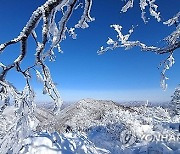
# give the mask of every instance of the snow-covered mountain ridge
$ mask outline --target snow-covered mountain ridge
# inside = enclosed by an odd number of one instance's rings
[[[106,147],[111,153],[122,153],[122,151],[126,150],[133,146],[147,146],[151,144],[164,144],[174,152],[178,150],[177,146],[178,142],[174,143],[162,142],[155,142],[150,143],[149,140],[145,140],[142,136],[145,134],[152,136],[156,133],[163,134],[169,134],[178,133],[179,129],[180,118],[177,116],[173,118],[170,115],[168,108],[157,107],[150,107],[145,105],[137,106],[127,106],[121,105],[112,101],[97,100],[89,99],[84,99],[63,109],[59,115],[55,116],[56,121],[53,129],[60,133],[71,132],[81,132],[86,134],[89,140],[95,144],[95,146],[102,148]],[[123,146],[121,139],[121,135],[124,130],[132,131],[137,139],[131,146],[128,142]],[[47,124],[46,126],[41,126],[44,128],[46,127],[47,129],[52,130],[51,126]],[[173,150],[169,146],[173,144]]]
[[[143,153],[143,154],[150,153],[180,153],[180,138],[176,138],[173,141],[172,137],[179,135],[179,131],[180,117],[176,116],[172,118],[170,115],[168,108],[156,107],[150,107],[146,105],[136,106],[126,106],[110,101],[88,99],[84,99],[63,109],[59,114],[53,115],[49,108],[37,107],[35,111],[35,116],[39,122],[39,125],[35,129],[41,133],[24,141],[24,149],[23,153],[28,153],[28,150],[33,152],[38,153],[50,150],[54,153],[101,153],[124,154],[128,153],[132,154]],[[0,131],[1,135],[5,134],[13,121],[13,107],[8,107],[1,118],[1,124]],[[155,138],[157,133],[163,138]],[[45,150],[41,149],[45,146],[46,146]]]

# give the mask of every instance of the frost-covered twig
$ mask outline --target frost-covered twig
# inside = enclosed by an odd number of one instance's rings
[[[164,90],[167,88],[166,80],[168,79],[165,74],[166,70],[170,68],[174,63],[175,62],[173,56],[172,56],[174,51],[180,48],[180,24],[178,24],[179,22],[180,13],[177,13],[174,17],[162,23],[165,24],[171,27],[174,23],[176,25],[176,29],[170,35],[163,39],[167,44],[165,47],[149,46],[142,42],[138,40],[136,41],[132,41],[129,39],[134,30],[134,27],[132,27],[127,34],[124,35],[122,32],[122,26],[117,24],[111,25],[111,26],[117,33],[117,40],[113,40],[113,39],[109,37],[107,42],[106,42],[108,46],[104,48],[103,46],[98,50],[98,54],[102,54],[108,51],[109,50],[113,50],[121,47],[126,49],[126,50],[137,46],[141,48],[142,51],[149,52],[153,52],[157,54],[164,54],[168,53],[170,55],[164,62],[164,67],[161,73],[161,85]],[[128,8],[130,8],[126,6],[126,10]],[[132,1],[131,1],[132,3],[134,2]]]
[[[161,21],[160,14],[160,12],[158,12],[158,5],[155,4],[155,1],[157,0],[140,0],[139,5],[142,13],[141,14],[141,18],[143,19],[144,23],[147,23],[147,20],[145,15],[146,11],[145,13],[146,7],[150,6],[149,7],[149,12],[152,17],[153,17],[159,22]],[[134,4],[134,0],[128,0],[126,4],[122,7],[121,11],[123,12],[127,12],[129,8],[132,8]]]

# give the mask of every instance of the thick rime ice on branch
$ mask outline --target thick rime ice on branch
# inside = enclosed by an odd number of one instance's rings
[[[77,0],[47,0],[44,4],[36,9],[33,13],[26,25],[17,37],[3,44],[0,44],[0,53],[3,53],[8,46],[18,43],[20,43],[21,47],[19,56],[9,65],[4,65],[1,61],[0,64],[1,71],[0,74],[0,98],[4,103],[1,107],[1,114],[9,103],[11,98],[16,108],[16,121],[12,127],[4,138],[0,144],[0,150],[4,153],[12,152],[17,153],[23,147],[18,147],[17,144],[21,142],[31,134],[33,127],[31,124],[34,119],[34,110],[35,106],[34,102],[35,94],[32,89],[30,81],[31,75],[33,71],[36,73],[37,78],[43,85],[43,93],[49,95],[54,102],[54,113],[58,113],[62,104],[62,100],[58,91],[52,79],[50,71],[46,64],[46,60],[48,57],[51,61],[55,61],[55,57],[53,49],[57,48],[60,53],[61,51],[60,44],[66,37],[66,32],[69,32],[71,37],[76,39],[75,28],[70,28],[68,31],[67,24],[76,6],[84,5]],[[28,40],[31,35],[37,45],[35,55],[35,63],[24,70],[21,67],[21,62],[24,61],[28,51],[27,46]],[[6,80],[6,76],[12,69],[16,69],[25,79],[26,85],[22,91],[20,91],[17,89],[10,83]],[[95,20],[90,17],[90,13],[92,2],[92,0],[84,0],[84,4],[85,4],[83,13],[80,19],[74,27],[79,28],[88,28],[88,22]],[[41,20],[43,21],[42,30],[42,41],[38,40],[38,35],[35,31]],[[62,12],[62,16],[58,22],[56,16],[57,12]],[[48,49],[47,43],[50,42],[50,48]]]
[[[160,14],[160,12],[158,12],[158,5],[155,4],[155,0],[140,0],[139,4],[142,14],[141,12],[141,17],[146,24],[147,21],[145,15],[146,11],[145,13],[146,7],[150,6],[149,7],[149,12],[151,16],[152,16],[159,22],[161,21]],[[132,8],[134,3],[134,0],[128,0],[128,2],[122,7],[121,11],[123,12],[127,12],[129,8]]]
[[[129,0],[126,4],[126,5],[122,7],[121,11],[123,12],[127,12],[128,9],[133,7],[134,0]]]
[[[180,13],[179,11],[175,16],[164,22],[162,23],[169,26],[175,25],[173,24],[177,25],[179,23]]]

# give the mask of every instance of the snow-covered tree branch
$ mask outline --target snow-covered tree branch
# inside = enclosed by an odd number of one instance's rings
[[[156,46],[150,46],[138,40],[133,41],[129,39],[134,31],[134,26],[132,26],[132,27],[127,34],[123,34],[122,29],[124,28],[120,25],[118,24],[114,24],[110,26],[117,32],[117,40],[113,40],[113,39],[109,37],[107,42],[107,47],[102,46],[99,51],[98,49],[98,54],[102,54],[108,51],[109,50],[113,50],[117,48],[125,48],[125,50],[130,49],[134,47],[140,47],[141,50],[145,52],[153,52],[157,54],[164,54],[168,53],[169,55],[165,61],[162,63],[164,64],[163,68],[161,72],[161,86],[164,90],[168,87],[167,86],[166,80],[168,79],[165,74],[168,69],[175,63],[173,56],[174,51],[180,48],[180,23],[179,25],[180,12],[179,12],[171,18],[166,21],[162,22],[165,25],[170,26],[174,26],[175,30],[165,38],[162,40],[166,42],[166,45],[162,47]],[[144,22],[145,23],[149,22],[146,20],[145,13],[145,9],[148,5],[149,7],[149,11],[151,16],[155,18],[158,22],[161,22],[160,13],[157,9],[159,7],[155,4],[155,0],[151,1],[152,0],[140,0],[140,7],[142,12],[141,16]],[[129,8],[133,7],[134,2],[133,0],[129,0],[121,10],[123,12],[127,12]]]

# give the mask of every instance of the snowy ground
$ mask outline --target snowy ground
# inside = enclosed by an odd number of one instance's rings
[[[35,115],[40,123],[37,128],[38,133],[37,133],[23,141],[23,147],[19,153],[40,153],[44,154],[55,153],[61,153],[65,154],[76,153],[80,154],[89,153],[106,154],[104,153],[121,154],[139,154],[137,153],[145,154],[154,153],[161,154],[171,153],[180,154],[180,117],[177,116],[173,117],[170,116],[168,108],[156,107],[148,107],[147,105],[135,106],[126,106],[120,105],[111,101],[101,101],[89,99],[82,100],[63,109],[60,114],[54,116],[47,108],[37,108]],[[13,107],[8,107],[0,118],[0,134],[1,140],[7,132],[14,120]]]

